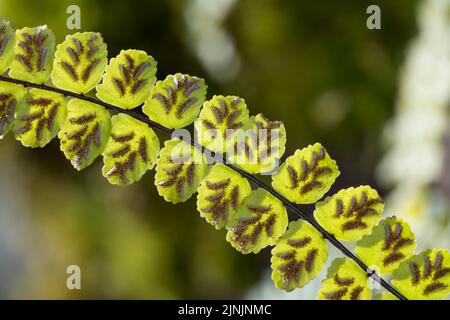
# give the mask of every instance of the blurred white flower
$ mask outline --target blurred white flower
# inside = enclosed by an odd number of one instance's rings
[[[386,127],[384,134],[384,142],[389,146],[388,151],[378,167],[378,177],[385,186],[394,187],[387,198],[386,212],[405,216],[412,225],[419,242],[427,243],[431,238],[439,243],[439,238],[445,239],[440,243],[449,246],[448,229],[442,230],[442,223],[449,211],[449,200],[438,195],[436,189],[430,186],[438,182],[444,170],[445,149],[444,138],[449,129],[449,120],[448,107],[450,103],[450,0],[424,0],[418,10],[419,35],[410,48],[400,76],[399,89],[395,116]]]
[[[240,59],[237,53],[233,39],[222,26],[223,21],[233,6],[236,0],[190,0],[187,3],[184,13],[185,22],[188,32],[187,41],[189,45],[211,77],[218,81],[228,81],[234,78],[237,74],[240,68]]]

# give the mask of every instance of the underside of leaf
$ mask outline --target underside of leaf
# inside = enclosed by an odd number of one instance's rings
[[[155,164],[159,149],[159,140],[153,130],[147,125],[125,114],[119,114],[112,117],[111,121],[112,125],[111,134],[105,149],[102,154],[104,158],[103,174],[108,180],[112,184],[123,186],[131,184],[141,179],[141,178],[147,170],[152,169]]]
[[[198,189],[197,208],[201,216],[205,218],[208,222],[216,227],[216,229],[220,229],[226,226],[229,220],[233,218],[237,209],[241,203],[251,192],[251,188],[248,181],[236,172],[222,164],[216,164],[204,179]]]
[[[238,131],[232,138],[228,140],[227,147],[227,159],[244,170],[251,173],[269,173],[279,166],[280,159],[283,155],[285,151],[286,137],[286,131],[282,121],[271,121],[262,114],[257,115],[250,117],[248,123],[244,126],[243,130]]]
[[[249,119],[249,113],[244,99],[234,96],[214,96],[212,99],[205,102],[198,118],[195,122],[195,128],[198,134],[200,143],[202,146],[206,147],[215,152],[220,153],[226,152],[227,148],[227,140],[233,137],[238,129],[242,129]]]
[[[297,150],[294,155],[287,158],[280,168],[277,174],[273,175],[272,180],[272,186],[279,192],[292,202],[304,204],[313,203],[322,198],[334,182],[340,173],[335,161],[331,159],[324,147],[317,143],[301,150]]]
[[[371,234],[365,236],[356,243],[356,255],[366,263],[369,267],[373,265],[377,266],[382,274],[389,274],[399,267],[400,263],[410,257],[413,253],[416,246],[414,234],[412,233],[411,229],[407,223],[401,219],[396,217],[390,217],[381,221],[377,226],[373,228]]]
[[[16,30],[16,40],[14,52],[15,56],[10,68],[9,75],[13,78],[39,84],[46,82],[49,78],[53,63],[55,46],[55,38],[53,33],[46,25],[33,28],[26,27],[18,30]]]
[[[43,147],[49,143],[58,133],[67,116],[67,100],[63,95],[56,93],[34,88],[30,90],[28,94],[23,98],[17,107],[17,112],[14,127],[15,138],[20,141],[24,146],[31,147]]]
[[[285,235],[279,239],[272,251],[271,266],[272,264],[272,278],[276,287],[288,291],[303,287],[320,273],[326,262],[328,255],[327,245],[321,234],[309,223],[303,220],[299,220],[291,222]]]
[[[61,142],[61,149],[72,164],[77,170],[81,170],[90,165],[103,151],[109,138],[111,127],[110,113],[102,107],[86,101],[78,99],[71,99],[68,104],[68,116],[59,133],[59,137]]]
[[[393,286],[409,299],[418,300],[439,300],[447,297],[450,293],[450,255],[447,249],[432,249],[413,256],[400,264],[399,268],[394,272],[392,282]]]
[[[250,253],[257,253],[265,247],[274,245],[278,239],[285,233],[288,222],[288,218],[286,210],[284,206],[281,202],[266,191],[260,188],[252,192],[243,202],[238,208],[236,213],[229,221],[227,226],[228,232],[226,238],[231,244],[235,248],[239,251],[245,254]]]
[[[158,81],[152,89],[150,96],[143,107],[143,112],[148,115],[150,119],[163,125],[170,128],[181,128],[189,125],[197,118],[202,104],[204,102],[207,88],[203,79],[196,77],[178,73],[176,74],[167,76],[165,80]]]
[[[23,98],[27,92],[25,88],[21,85],[14,84],[10,83],[2,82],[0,84],[0,140],[10,131],[13,126],[14,122],[14,117],[16,110],[17,106]]]
[[[9,67],[11,63],[14,58],[15,34],[14,30],[10,27],[10,22],[0,18],[0,74],[3,74]]]
[[[368,286],[368,279],[366,273],[353,261],[347,258],[338,258],[333,261],[327,272],[327,277],[322,281],[322,285],[318,294],[318,299],[323,300],[371,300],[371,290]]]
[[[184,202],[190,198],[197,190],[200,183],[209,170],[206,160],[199,150],[180,140],[175,139],[166,141],[164,147],[161,151],[157,163],[155,181],[156,186],[160,195],[167,201],[174,203]]]
[[[53,70],[51,74],[52,81],[56,87],[78,93],[86,93],[90,91],[100,82],[102,75],[107,63],[107,52],[106,45],[103,41],[102,36],[98,33],[88,32],[78,33],[66,36],[65,41],[57,46],[54,63]]]
[[[314,216],[321,226],[336,237],[337,239],[349,241],[354,241],[369,233],[380,218],[384,205],[382,200],[377,191],[367,186],[362,186],[355,188],[343,189],[331,197],[327,197],[324,201],[316,203],[316,208],[314,212]]]
[[[148,98],[150,91],[156,80],[155,76],[157,63],[154,59],[143,51],[139,50],[122,50],[118,56],[110,60],[105,72],[102,83],[97,86],[97,97],[103,101],[120,107],[124,109],[130,109],[139,106]]]

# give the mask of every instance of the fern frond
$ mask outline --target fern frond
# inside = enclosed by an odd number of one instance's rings
[[[382,279],[377,280],[394,298],[442,298],[449,294],[449,251],[435,249],[412,257],[414,236],[406,223],[397,218],[385,219],[368,235],[381,216],[384,205],[377,192],[368,186],[346,189],[316,204],[328,191],[340,173],[337,166],[323,146],[317,143],[295,152],[272,177],[272,189],[251,173],[266,173],[274,168],[285,151],[286,131],[282,122],[269,120],[261,114],[250,116],[244,100],[235,96],[216,96],[205,102],[206,86],[203,79],[178,73],[158,82],[155,87],[156,61],[142,50],[124,50],[111,60],[99,84],[106,65],[106,47],[100,34],[87,32],[70,35],[58,47],[53,62],[54,34],[45,26],[17,30],[15,39],[10,37],[13,32],[8,22],[0,18],[0,74],[9,70],[10,77],[0,76],[0,139],[13,128],[16,138],[27,146],[42,147],[58,134],[62,151],[76,169],[80,170],[88,166],[102,153],[104,160],[103,174],[112,184],[127,185],[137,181],[156,164],[155,185],[166,201],[176,203],[186,201],[198,190],[197,209],[204,218],[217,229],[227,227],[227,239],[233,247],[243,253],[257,252],[272,244],[272,279],[277,287],[287,291],[304,286],[322,271],[328,256],[326,239],[349,258],[334,262],[319,294],[322,299],[368,299],[371,291],[363,283],[372,272],[365,263],[380,267],[382,273],[391,273],[394,269],[393,283],[398,290]],[[159,141],[152,127],[170,135],[176,129],[193,123],[200,141],[172,139],[166,142],[159,153]],[[358,258],[337,239],[356,241],[365,235],[357,244]],[[295,204],[316,203],[314,218]],[[303,219],[290,223],[287,231],[288,218],[286,208]],[[213,155],[216,164],[210,167],[203,152]],[[145,103],[143,110],[148,117],[130,109]],[[95,86],[99,100],[83,94],[91,91]],[[43,84],[51,74],[55,87]],[[241,131],[249,131],[250,135],[239,141]],[[261,188],[252,192],[249,181]],[[116,113],[111,120],[109,110]]]

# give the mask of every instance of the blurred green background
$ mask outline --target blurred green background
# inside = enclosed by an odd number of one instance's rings
[[[331,192],[350,185],[371,184],[385,194],[388,190],[378,183],[375,170],[385,151],[381,142],[382,131],[389,119],[394,116],[399,73],[411,40],[417,35],[417,0],[361,1],[190,0],[186,1],[51,0],[0,0],[0,16],[11,21],[15,28],[47,24],[54,31],[60,43],[68,33],[76,32],[66,28],[66,6],[76,3],[81,9],[81,31],[100,31],[108,45],[109,58],[128,48],[147,50],[158,62],[158,79],[171,73],[182,72],[206,78],[209,98],[214,94],[231,94],[243,97],[254,114],[261,112],[270,118],[284,121],[288,134],[287,155],[311,143],[321,142],[338,162],[342,173]],[[167,203],[158,195],[153,183],[153,172],[149,172],[138,184],[125,188],[111,186],[101,175],[101,160],[78,174],[59,150],[58,138],[42,150],[24,148],[9,134],[0,144],[0,298],[242,298],[261,281],[271,281],[265,270],[270,266],[270,249],[258,255],[241,255],[225,241],[225,231],[217,231],[200,218],[195,207],[195,198],[177,206]],[[82,290],[67,290],[65,269],[72,264],[81,266]],[[381,6],[382,30],[366,29],[366,9],[371,3]]]

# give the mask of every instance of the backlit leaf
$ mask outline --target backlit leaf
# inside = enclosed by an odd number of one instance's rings
[[[272,278],[276,287],[288,291],[303,287],[320,273],[326,262],[328,255],[327,245],[321,234],[309,223],[303,220],[290,222],[287,233],[279,239],[272,251],[271,266],[272,264]]]
[[[12,83],[0,82],[0,140],[10,131],[13,126],[14,122],[14,116],[18,105],[28,91],[21,85],[14,84]]]
[[[373,298],[373,300],[398,300],[393,294],[388,291],[385,291],[379,294],[376,294]]]
[[[397,270],[393,274],[392,283],[394,287],[409,299],[420,300],[438,300],[447,297],[450,293],[450,255],[447,249],[434,249],[424,251],[418,255],[414,255],[404,262],[402,262]]]
[[[54,64],[51,75],[52,81],[56,87],[78,93],[86,93],[93,89],[100,81],[107,62],[107,47],[99,33],[88,32],[67,35],[63,43],[59,44],[56,49]]]
[[[225,227],[229,220],[234,216],[237,209],[241,203],[251,192],[251,188],[249,183],[246,179],[236,172],[222,164],[216,164],[204,179],[198,189],[197,208],[202,218],[203,216],[207,221],[218,229]]]
[[[377,226],[373,228],[371,234],[365,236],[356,243],[356,255],[369,266],[376,265],[382,274],[389,274],[399,267],[400,263],[412,255],[416,246],[415,242],[415,238],[408,224],[400,218],[394,217],[390,217],[381,221]]]
[[[54,92],[33,88],[25,96],[18,105],[14,129],[15,136],[24,146],[31,147],[43,147],[51,141],[58,133],[67,116],[67,99],[62,95]]]
[[[148,115],[150,119],[167,127],[176,129],[187,126],[193,122],[198,116],[201,106],[205,99],[206,91],[207,87],[203,79],[183,74],[177,73],[178,74],[166,76],[166,80],[158,81],[151,91],[150,96],[143,107],[143,112]]]
[[[26,27],[16,30],[15,57],[10,67],[9,75],[13,78],[22,80],[34,83],[41,84],[47,81],[50,75],[52,68],[55,46],[55,38],[53,32],[45,25],[32,28]]]
[[[159,193],[167,201],[174,203],[184,202],[190,198],[196,191],[205,175],[208,173],[209,168],[205,158],[199,150],[180,140],[175,139],[166,141],[159,155],[156,168],[155,184]]]
[[[0,18],[0,74],[3,74],[9,67],[11,63],[14,58],[15,34],[14,30],[10,27],[10,22]]]
[[[249,119],[248,109],[244,99],[234,96],[215,96],[210,100],[204,102],[203,106],[198,119],[194,122],[198,135],[200,144],[215,152],[224,153],[227,149],[227,140],[234,136],[237,129],[242,129]]]
[[[292,202],[305,204],[308,203],[314,203],[324,196],[340,173],[335,161],[331,159],[324,147],[317,143],[301,150],[297,150],[294,155],[287,158],[285,162],[281,165],[280,170],[276,174],[272,176],[272,186]]]
[[[288,218],[286,209],[280,201],[263,189],[259,188],[251,193],[238,208],[236,214],[231,217],[227,226],[228,232],[226,238],[231,244],[235,248],[242,253],[257,253],[265,247],[274,245],[278,239],[285,233],[288,222]]]
[[[102,83],[97,86],[97,97],[103,101],[120,107],[124,109],[130,109],[139,106],[148,98],[150,91],[156,80],[155,76],[157,63],[154,59],[145,52],[140,50],[122,50],[117,57],[111,59],[109,64],[106,69]]]
[[[349,241],[354,241],[369,233],[380,218],[384,205],[382,200],[376,191],[368,186],[361,186],[356,188],[350,188],[341,190],[337,193],[316,204],[316,208],[314,212],[314,216],[321,226],[336,237],[337,239]]]
[[[108,140],[111,128],[110,113],[102,107],[86,101],[78,99],[71,99],[68,104],[68,116],[58,135],[61,141],[61,149],[67,158],[77,170],[81,170],[90,165],[103,151]]]
[[[234,136],[234,140],[227,144],[228,148],[227,154],[228,160],[232,159],[233,163],[248,172],[253,173],[266,173],[270,172],[278,166],[281,158],[285,152],[286,136],[286,131],[282,121],[272,121],[268,119],[262,114],[251,117],[241,132]]]
[[[319,300],[371,300],[371,290],[368,286],[368,278],[365,272],[353,261],[348,258],[338,258],[333,261],[327,272],[327,277],[322,281],[322,285],[317,296]]]
[[[141,178],[147,170],[152,169],[155,164],[159,149],[159,140],[152,129],[148,125],[125,114],[118,114],[111,118],[112,127],[110,136],[104,151],[103,150],[104,164],[102,172],[111,184],[120,185],[129,185],[141,179]]]

